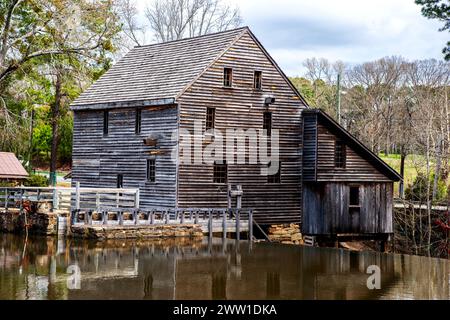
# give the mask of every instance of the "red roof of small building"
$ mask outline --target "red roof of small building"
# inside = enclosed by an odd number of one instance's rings
[[[28,177],[28,173],[16,157],[14,153],[6,152],[0,152],[0,179],[24,179]]]

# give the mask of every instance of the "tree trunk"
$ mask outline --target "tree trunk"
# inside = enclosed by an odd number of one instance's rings
[[[60,70],[58,70],[56,74],[55,93],[55,101],[52,107],[52,113],[51,117],[52,129],[51,153],[50,166],[50,184],[55,187],[56,184],[56,176],[57,162],[58,136],[58,124],[60,116],[62,90],[61,89],[62,82]]]
[[[407,156],[405,151],[404,150],[403,146],[401,149],[400,174],[402,177],[404,179],[405,164],[406,156]],[[402,180],[401,180],[399,184],[399,196],[400,198],[404,198],[404,180]]]

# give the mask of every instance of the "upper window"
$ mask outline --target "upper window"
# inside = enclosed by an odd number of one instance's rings
[[[233,73],[231,68],[224,68],[224,86],[227,87],[232,87],[232,83]]]
[[[267,136],[271,136],[272,122],[272,113],[270,112],[264,112],[263,117],[263,129],[267,131]]]
[[[106,135],[109,133],[109,112],[108,110],[104,110],[103,117],[103,134]]]
[[[213,179],[214,183],[227,183],[227,174],[228,176],[227,169],[227,165],[226,161],[222,161],[224,162],[215,162],[214,165],[214,175]]]
[[[135,120],[135,132],[136,134],[140,134],[141,132],[141,109],[139,108],[136,109]]]
[[[156,180],[156,160],[154,159],[147,159],[147,181],[150,182],[154,183]]]
[[[117,187],[118,189],[122,189],[123,187],[123,176],[122,174],[118,174],[117,177]]]
[[[207,107],[206,114],[206,130],[213,129],[215,126],[215,108]]]
[[[346,162],[346,148],[345,144],[341,141],[337,140],[336,142],[335,140],[335,148],[334,157],[335,167],[338,168],[345,168]]]
[[[262,88],[262,72],[260,71],[255,71],[254,74],[254,89],[261,90]]]
[[[350,206],[359,206],[360,204],[360,190],[359,186],[350,186]]]

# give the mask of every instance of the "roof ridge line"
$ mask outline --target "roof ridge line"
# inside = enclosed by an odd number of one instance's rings
[[[172,43],[185,41],[195,39],[202,38],[210,36],[219,35],[217,34],[231,33],[231,32],[240,30],[249,29],[248,25],[236,28],[222,31],[220,31],[206,34],[190,37],[173,40],[171,40],[163,42],[149,44],[141,45],[134,46],[133,49],[149,47],[154,46],[167,44]]]

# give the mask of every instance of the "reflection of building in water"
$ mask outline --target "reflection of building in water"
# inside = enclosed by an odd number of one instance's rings
[[[263,243],[259,244],[239,243],[228,239],[226,244],[215,238],[211,244],[206,241],[191,243],[185,241],[143,242],[116,241],[96,244],[83,241],[62,243],[30,241],[25,259],[21,259],[23,247],[2,240],[0,235],[0,298],[5,299],[224,299],[371,299],[385,298],[449,299],[449,263],[444,260],[367,252],[354,252],[323,248],[288,246]],[[371,264],[381,268],[381,290],[368,290],[366,283],[368,278],[367,269]],[[77,290],[68,289],[67,280],[70,275],[66,273],[68,267],[76,264],[81,270],[81,288]]]

